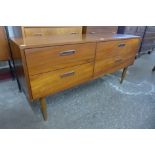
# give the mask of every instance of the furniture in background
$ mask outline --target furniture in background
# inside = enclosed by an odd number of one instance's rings
[[[114,72],[118,70],[123,69],[122,77],[120,82],[122,83],[126,73],[128,66],[134,63],[136,53],[139,48],[140,42],[140,37],[135,36],[131,35],[116,35],[108,34],[110,35],[88,34],[81,34],[73,35],[67,34],[65,35],[57,35],[42,37],[38,36],[34,37],[18,38],[12,38],[10,41],[12,52],[13,57],[17,73],[22,89],[25,93],[27,97],[30,102],[39,99],[40,101],[40,105],[44,120],[47,120],[47,113],[45,97],[51,94],[59,92],[72,87],[89,81],[97,78],[106,74]]]
[[[42,27],[38,26],[40,27],[32,26],[34,27],[26,26],[22,26],[24,27],[18,26],[11,26],[12,30],[15,37],[23,37],[23,38],[31,36],[42,36],[57,35],[61,35],[68,34],[72,35],[77,34],[116,34],[117,32],[118,27],[116,26],[68,26],[62,27],[64,26],[54,27],[50,26]]]
[[[86,26],[86,28],[85,33],[88,34],[102,34],[106,35],[113,34],[117,34],[118,26]]]
[[[56,35],[71,34],[81,34],[82,32],[82,26],[74,26],[70,27],[72,26],[60,27],[52,27],[48,26],[42,27],[32,26],[34,27],[26,26],[21,27],[19,26],[13,26],[12,29],[13,27],[13,31],[15,35],[15,36],[19,36],[18,35],[23,37],[36,36],[41,36]]]
[[[8,36],[6,27],[2,26],[0,26],[0,61],[6,61],[8,62],[10,71],[13,78],[14,78],[13,68],[11,62],[10,47],[9,48]]]
[[[123,26],[119,27],[118,33],[123,34],[132,34],[140,36],[142,39],[141,45],[139,51],[137,55],[139,56],[147,53],[150,54],[153,50],[155,47],[155,26]]]

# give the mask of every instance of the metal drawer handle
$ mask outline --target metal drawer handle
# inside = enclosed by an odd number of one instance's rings
[[[72,32],[69,34],[79,34],[76,32]]]
[[[114,61],[117,63],[118,63],[122,61],[123,60],[119,58]]]
[[[32,35],[36,36],[42,36],[44,34],[40,33],[36,33]]]
[[[97,32],[90,32],[90,34],[95,34]]]
[[[69,71],[71,72],[67,72],[59,76],[62,78],[68,77],[69,76],[73,76],[75,73],[75,71]]]
[[[119,44],[118,47],[123,47],[127,44],[121,43],[123,44]]]
[[[76,50],[69,50],[67,51],[63,51],[58,54],[61,56],[65,56],[75,54]]]

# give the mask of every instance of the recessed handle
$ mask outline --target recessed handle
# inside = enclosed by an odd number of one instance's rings
[[[40,33],[36,33],[32,35],[36,36],[42,36],[44,34]]]
[[[119,44],[118,47],[123,47],[127,45],[123,43],[121,44]]]
[[[65,73],[64,73],[59,76],[62,78],[64,78],[69,76],[73,76],[75,73],[75,71],[70,71]]]
[[[75,54],[76,50],[69,50],[67,51],[63,51],[58,54],[61,56],[66,56],[70,55]]]

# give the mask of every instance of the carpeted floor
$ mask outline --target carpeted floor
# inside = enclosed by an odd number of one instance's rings
[[[121,74],[121,70],[113,74],[105,76],[101,78],[83,85],[70,89],[52,96],[47,97],[48,109],[48,121],[44,122],[40,112],[39,105],[37,102],[30,106],[23,93],[19,93],[16,82],[11,79],[3,80],[0,81],[0,128],[155,128],[155,72],[152,74],[152,68],[155,64],[155,52],[150,55],[145,55],[136,60],[135,64],[129,68],[126,78],[121,86],[119,80]]]

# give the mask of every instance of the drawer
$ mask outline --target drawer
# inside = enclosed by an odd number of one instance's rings
[[[78,26],[80,27],[76,27],[77,26],[73,27],[26,27],[24,28],[24,32],[26,37],[31,36],[43,36],[54,35],[69,34],[73,35],[74,34],[82,34],[82,27]]]
[[[138,39],[131,39],[130,40],[108,41],[110,42],[101,42],[97,44],[96,59],[95,63],[95,67],[94,71],[95,75],[97,75],[105,73],[109,73],[114,72],[114,71],[125,67],[133,63],[134,61],[135,56],[138,50],[140,44],[140,40]]]
[[[44,36],[44,31],[43,33],[42,28],[38,27],[32,27],[28,28],[30,27],[26,28],[28,27],[24,28],[24,33],[25,37],[34,36]]]
[[[83,44],[69,45],[55,46],[51,47],[39,48],[29,49],[25,50],[25,52],[27,64],[29,75],[33,75],[41,73],[47,72],[72,66],[86,63],[91,62],[94,60],[95,55],[95,51],[96,43],[87,43]]]
[[[88,26],[87,29],[87,33],[90,34],[116,34],[117,32],[118,27],[116,26]]]
[[[82,27],[54,27],[56,28],[52,28],[44,29],[45,35],[55,35],[68,34],[72,35],[77,34],[82,34]]]
[[[32,93],[33,99],[40,98],[38,97],[43,97],[50,94],[55,93],[59,91],[64,90],[71,87],[87,81],[88,80],[92,78],[93,70],[93,63],[88,63],[86,64],[80,65],[68,68],[55,71],[42,74],[33,76],[30,77],[30,81]]]
[[[96,61],[94,71],[94,76],[100,76],[100,75],[112,73],[118,70],[133,64],[135,58],[133,56],[132,58],[124,59],[116,58],[106,59],[103,61]]]
[[[101,60],[110,58],[115,57],[127,58],[134,57],[139,47],[140,42],[139,39],[131,39],[129,40],[119,40],[115,41],[101,42],[97,44],[96,59],[97,60]]]
[[[151,32],[155,32],[155,26],[147,26],[147,31]]]

